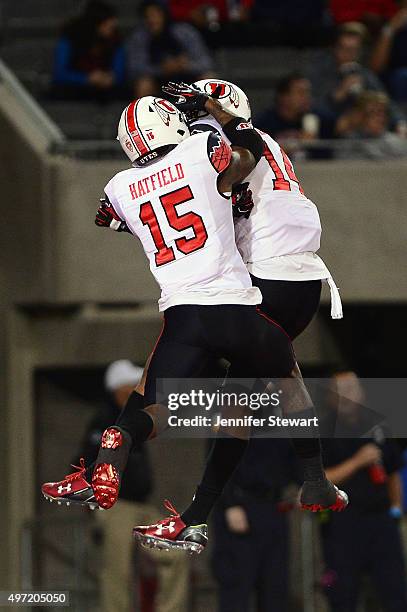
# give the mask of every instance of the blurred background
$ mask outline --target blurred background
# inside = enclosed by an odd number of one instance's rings
[[[122,404],[127,388],[134,384],[160,329],[156,288],[138,243],[129,236],[98,230],[93,221],[103,187],[112,175],[128,165],[115,138],[120,111],[134,96],[158,94],[164,81],[217,77],[237,83],[251,99],[254,124],[278,139],[292,159],[307,195],[318,205],[323,225],[322,255],[339,286],[345,309],[344,321],[331,321],[327,293],[317,317],[295,346],[305,376],[333,376],[332,385],[344,384],[356,396],[363,392],[354,371],[363,377],[404,377],[407,328],[407,285],[405,264],[407,188],[407,3],[403,0],[213,0],[170,0],[166,2],[50,0],[0,0],[0,172],[2,201],[0,291],[0,392],[2,423],[0,470],[2,487],[0,589],[69,589],[73,611],[214,612],[346,611],[338,587],[346,574],[352,593],[360,592],[360,610],[406,611],[404,562],[403,441],[388,443],[380,432],[352,446],[325,449],[332,470],[351,460],[346,488],[360,492],[344,524],[329,516],[315,517],[297,512],[294,503],[298,477],[290,448],[272,441],[252,446],[253,463],[263,467],[256,471],[242,469],[212,519],[212,548],[198,559],[149,555],[131,547],[130,527],[142,517],[155,519],[164,496],[183,508],[199,477],[207,446],[204,440],[157,440],[135,456],[131,481],[117,507],[108,513],[51,507],[40,496],[40,483],[71,472],[81,456],[91,457],[105,424]],[[255,527],[261,520],[270,524],[270,540],[260,539]]]

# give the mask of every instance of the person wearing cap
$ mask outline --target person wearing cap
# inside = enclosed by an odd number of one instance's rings
[[[157,514],[157,509],[148,502],[153,486],[153,475],[147,451],[144,444],[132,451],[123,477],[118,502],[110,513],[98,512],[96,516],[103,532],[103,563],[100,577],[101,597],[101,609],[105,612],[128,612],[134,609],[133,594],[135,590],[132,584],[132,561],[134,557],[134,543],[129,535],[134,524],[149,524]],[[122,408],[131,393],[142,377],[143,369],[124,358],[112,363],[107,367],[104,378],[104,383],[108,396],[108,402],[94,417],[89,424],[82,442],[80,455],[88,465],[96,459],[102,434],[108,425],[116,420],[118,411]],[[158,587],[155,599],[155,612],[182,612],[187,609],[189,567],[188,560],[180,553],[173,551],[164,556],[152,551],[143,551],[143,555],[153,558],[158,578]]]

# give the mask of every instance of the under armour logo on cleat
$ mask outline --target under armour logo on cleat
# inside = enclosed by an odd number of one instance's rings
[[[58,493],[61,494],[64,492],[68,493],[69,492],[70,492],[72,488],[71,483],[68,483],[66,487],[65,487],[62,485],[61,484],[58,488]]]
[[[170,525],[159,525],[156,530],[156,534],[158,535],[162,535],[164,530],[168,530],[170,534],[171,533],[175,531],[175,523],[176,522],[172,521],[168,524]]]

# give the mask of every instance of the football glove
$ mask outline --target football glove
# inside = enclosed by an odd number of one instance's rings
[[[233,186],[232,193],[232,206],[233,216],[236,218],[243,217],[248,219],[251,213],[254,206],[252,191],[248,188],[250,183],[246,182],[241,184]]]
[[[110,203],[107,198],[100,198],[100,205],[97,211],[95,219],[95,224],[99,227],[107,227],[119,232],[124,232],[131,233],[126,223],[120,219]]]
[[[163,93],[168,96],[170,100],[181,112],[200,111],[204,111],[206,101],[211,97],[216,98],[218,94],[217,87],[211,96],[204,93],[194,85],[189,85],[185,83],[178,83],[170,82],[162,88]]]

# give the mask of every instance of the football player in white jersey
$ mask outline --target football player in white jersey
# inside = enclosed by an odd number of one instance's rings
[[[261,301],[260,291],[254,287],[235,243],[230,195],[233,185],[242,182],[262,157],[263,143],[258,134],[245,120],[226,111],[219,102],[193,88],[182,95],[188,101],[187,110],[209,111],[220,124],[231,146],[216,132],[202,133],[191,137],[181,113],[168,101],[151,97],[142,98],[130,104],[123,112],[119,126],[119,140],[133,167],[116,175],[105,187],[106,200],[115,214],[117,223],[124,223],[141,241],[153,274],[161,287],[160,310],[164,312],[164,327],[149,364],[142,407],[132,394],[117,423],[104,432],[98,457],[91,475],[83,468],[61,481],[43,484],[42,491],[48,499],[66,503],[97,503],[108,510],[117,500],[121,477],[131,448],[154,436],[167,422],[167,409],[156,399],[156,381],[160,379],[197,377],[215,357],[225,357],[232,365],[236,376],[265,379],[286,377],[294,384],[295,396],[290,396],[289,404],[297,414],[311,409],[312,403],[299,375],[289,338],[280,327],[257,311],[256,307]],[[248,439],[226,434],[216,438],[200,484],[189,507],[180,516],[168,502],[172,515],[154,525],[135,528],[135,534],[144,544],[161,548],[177,547],[197,552],[203,550],[207,540],[206,518],[246,449]],[[302,493],[303,505],[318,509],[325,506],[339,511],[347,505],[347,496],[326,479],[320,457],[308,461]]]
[[[331,318],[343,318],[339,294],[328,269],[317,253],[320,247],[321,227],[318,211],[314,203],[305,196],[290,160],[278,143],[266,133],[260,131],[264,145],[263,158],[245,181],[253,195],[253,208],[243,209],[235,223],[236,243],[252,277],[253,284],[263,291],[263,309],[280,323],[293,339],[303,331],[313,317],[319,304],[322,279],[327,281],[331,291]],[[251,121],[250,103],[245,93],[237,86],[227,81],[206,79],[193,83],[196,87],[210,95],[217,91],[217,98],[223,107]],[[204,112],[186,113],[192,134],[205,130],[217,130],[222,132],[221,127],[212,116]]]
[[[314,203],[305,196],[290,160],[279,144],[264,132],[260,132],[263,142],[263,156],[252,172],[247,176],[243,185],[233,187],[238,201],[234,207],[236,243],[250,273],[253,284],[261,290],[263,299],[260,307],[264,313],[283,327],[292,340],[302,333],[312,320],[319,307],[322,280],[328,281],[331,292],[331,318],[342,318],[342,308],[339,293],[328,269],[317,253],[320,247],[321,225],[317,208]],[[207,95],[215,95],[224,108],[241,116],[251,124],[251,111],[249,99],[239,87],[229,81],[205,79],[192,84]],[[205,111],[185,112],[192,134],[215,130],[225,137],[217,120]],[[320,455],[320,444],[316,438],[293,438],[293,444],[299,459]],[[183,94],[183,89],[188,90],[188,86],[175,85],[165,89],[175,101]],[[233,367],[229,373],[233,378]],[[184,108],[181,100],[179,108]]]

